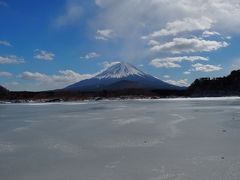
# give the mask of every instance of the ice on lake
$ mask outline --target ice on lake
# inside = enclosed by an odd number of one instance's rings
[[[210,99],[147,100],[108,101],[73,103],[41,104],[6,104],[0,105],[0,179],[7,180],[74,180],[78,179],[85,180],[240,180],[240,100],[236,98],[229,98],[217,99]]]

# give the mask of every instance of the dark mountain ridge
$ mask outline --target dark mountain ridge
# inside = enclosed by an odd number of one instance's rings
[[[196,79],[191,85],[188,89],[189,94],[192,96],[239,96],[240,94],[240,70],[234,70],[236,71],[232,71],[230,75],[224,77],[214,78],[212,79],[208,78],[204,78]]]
[[[5,94],[9,93],[9,90],[0,85],[0,94]]]

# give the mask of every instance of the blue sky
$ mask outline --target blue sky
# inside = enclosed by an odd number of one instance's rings
[[[240,3],[236,0],[211,0],[210,2],[201,0],[121,0],[60,0],[56,1],[0,0],[0,84],[12,90],[29,90],[33,91],[60,88],[76,82],[93,76],[116,61],[123,61],[131,63],[140,69],[170,83],[181,85],[191,84],[194,79],[201,77],[211,77],[227,75],[231,70],[240,68],[240,60],[239,44],[240,36]]]

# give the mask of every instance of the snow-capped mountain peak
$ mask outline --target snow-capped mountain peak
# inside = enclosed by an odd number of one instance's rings
[[[80,81],[65,88],[65,90],[78,91],[98,91],[107,90],[114,91],[118,90],[137,89],[143,89],[147,90],[152,89],[179,89],[179,87],[167,83],[161,80],[143,72],[132,65],[124,62],[120,62],[113,65],[109,67],[105,70],[92,78]]]
[[[130,64],[124,62],[120,62],[118,63],[117,63],[108,68],[104,71],[97,75],[95,78],[100,79],[120,78],[124,78],[124,77],[136,75],[137,76],[146,76],[146,74]]]

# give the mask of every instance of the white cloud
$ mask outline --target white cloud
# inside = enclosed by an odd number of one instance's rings
[[[34,73],[26,71],[27,72],[24,72],[17,77],[27,80],[33,80],[42,81],[46,80],[46,81],[48,80],[48,76],[47,75],[36,72]]]
[[[240,34],[240,5],[239,0],[210,0],[208,1],[200,0],[125,0],[95,0],[97,6],[99,6],[99,10],[95,20],[93,21],[94,25],[94,30],[104,27],[111,29],[116,33],[118,38],[121,39],[121,47],[127,47],[120,50],[119,53],[121,58],[127,58],[139,51],[139,56],[135,56],[131,59],[138,59],[138,57],[146,58],[150,55],[146,50],[145,42],[140,39],[141,38],[149,40],[148,37],[143,37],[150,34],[156,31],[166,29],[178,24],[175,22],[190,24],[195,24],[192,26],[183,27],[179,26],[179,29],[172,28],[172,34],[177,34],[178,38],[181,33],[181,37],[189,38],[193,35],[198,36],[202,35],[203,31],[216,32],[220,33],[223,36],[235,36],[236,34]],[[170,37],[160,37],[159,42],[161,45],[165,40],[169,40]],[[198,23],[197,19],[201,21],[198,25],[193,23]]]
[[[150,40],[148,43],[149,46],[154,46],[159,45],[159,42],[155,40]],[[143,37],[142,36],[142,38],[143,38]]]
[[[10,42],[6,41],[0,40],[0,45],[11,47],[12,46]]]
[[[233,38],[231,36],[227,36],[226,39],[231,40]]]
[[[109,40],[109,39],[113,38],[114,34],[114,31],[111,29],[104,29],[100,30],[97,30],[96,37],[97,40]]]
[[[203,37],[218,36],[221,36],[221,34],[215,31],[204,31],[202,34]]]
[[[55,20],[55,24],[56,26],[61,27],[73,24],[78,22],[81,18],[83,14],[83,9],[79,3],[80,2],[74,1],[68,1],[66,5],[64,13],[56,18]]]
[[[12,73],[3,71],[0,71],[0,77],[11,77],[12,75]]]
[[[91,52],[87,54],[83,57],[80,58],[84,59],[94,59],[100,57],[100,54],[99,54],[95,52]]]
[[[206,65],[198,63],[197,64],[193,64],[192,67],[194,68],[190,71],[196,71],[205,72],[209,72],[218,71],[224,69],[220,66],[222,65],[212,65],[206,64]]]
[[[21,64],[25,62],[23,58],[18,57],[14,55],[10,55],[6,56],[0,56],[0,64]]]
[[[182,66],[179,64],[177,64],[183,61],[188,61],[192,62],[197,61],[208,61],[208,58],[207,57],[197,56],[180,56],[178,57],[170,57],[154,59],[150,62],[150,66],[151,65],[158,68],[179,68]]]
[[[75,72],[71,70],[61,70],[63,71],[59,71],[60,75],[57,75],[53,76],[53,80],[61,82],[75,82],[86,79],[93,77],[93,75],[91,74],[80,74]]]
[[[208,61],[209,59],[208,57],[196,56],[179,56],[177,57],[169,57],[158,59],[160,61],[165,62],[163,61],[173,62],[177,62],[188,61],[192,62],[197,61]]]
[[[80,74],[75,72],[71,70],[62,70],[58,72],[60,73],[56,75],[49,75],[37,72],[30,72],[28,71],[21,73],[18,77],[25,80],[32,80],[40,82],[44,84],[52,84],[54,87],[57,83],[58,84],[66,85],[66,84],[78,82],[78,81],[90,78],[94,75],[88,74]]]
[[[171,77],[169,75],[165,75],[163,76],[165,79],[169,79]]]
[[[186,32],[199,31],[207,30],[211,28],[213,23],[213,22],[210,18],[204,17],[203,17],[196,19],[191,18],[187,17],[189,18],[185,18],[182,20],[178,20],[171,22],[167,23],[166,27],[165,28],[160,30],[161,31],[156,31],[149,35],[148,37],[151,38],[155,38],[163,36],[168,36],[170,35],[175,36],[180,33]]]
[[[55,58],[55,54],[51,53],[53,52],[49,52],[42,50],[36,49],[34,52],[34,58],[40,60],[48,60],[49,61],[54,59]]]
[[[111,62],[107,61],[104,61],[102,64],[103,68],[106,69],[111,66],[115,65],[115,64],[119,63],[119,61],[115,61]]]
[[[169,52],[174,54],[185,53],[204,52],[208,52],[212,51],[217,50],[220,48],[226,47],[229,45],[226,41],[222,42],[216,41],[206,40],[198,38],[174,38],[173,41],[165,43],[165,44],[153,46],[151,49],[151,51],[156,52]]]
[[[171,26],[168,28],[163,26],[169,22],[181,22],[176,25],[186,22],[185,24],[192,24],[192,27],[196,29],[198,28],[202,29],[210,27],[224,31],[234,32],[239,33],[238,29],[240,29],[240,5],[239,0],[213,0],[209,1],[199,0],[147,0],[120,0],[95,0],[96,4],[101,7],[103,11],[100,15],[98,21],[100,20],[99,24],[107,25],[116,29],[123,31],[128,30],[130,32],[136,28],[137,22],[141,22],[141,24],[144,24],[154,30],[159,29],[165,29],[172,30]],[[206,20],[199,19],[205,23],[197,24],[196,25],[194,19],[198,19],[195,17],[201,17],[211,19],[214,23],[214,27],[210,26]],[[188,18],[190,19],[184,21],[184,19]],[[184,26],[179,28],[185,28]]]
[[[158,59],[155,59],[151,61],[150,64],[151,65],[157,68],[179,68],[182,66],[174,62],[166,61],[162,61]]]
[[[188,79],[183,79],[179,80],[165,80],[165,82],[178,86],[189,86]]]
[[[191,74],[191,71],[185,71],[184,74],[187,75]]]

